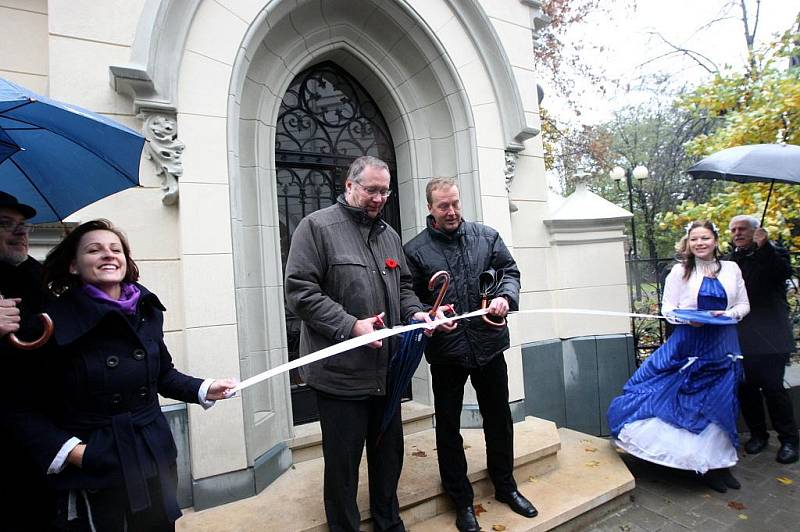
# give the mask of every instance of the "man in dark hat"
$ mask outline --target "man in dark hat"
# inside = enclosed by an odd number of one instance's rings
[[[12,332],[24,340],[38,338],[42,332],[40,323],[36,316],[44,307],[45,292],[42,280],[42,266],[37,260],[29,256],[29,237],[32,227],[27,221],[37,213],[33,207],[19,202],[14,196],[0,191],[0,301],[0,355],[4,369],[16,379],[27,379],[35,376],[20,373],[17,369],[25,361],[25,357],[36,356],[35,351],[21,351],[11,346],[7,337]],[[10,481],[5,494],[0,499],[1,529],[15,531],[49,530],[52,526],[53,495],[46,485],[44,472],[38,471],[28,456],[24,442],[15,441],[13,432],[9,426],[9,415],[12,411],[13,400],[4,402],[0,415],[0,423],[3,433],[0,443],[0,453],[8,459],[4,468],[4,477]],[[30,511],[31,504],[35,504],[36,511]]]

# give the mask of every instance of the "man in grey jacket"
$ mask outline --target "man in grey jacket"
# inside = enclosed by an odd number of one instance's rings
[[[412,320],[431,321],[412,288],[412,280],[404,256],[400,237],[380,216],[390,194],[390,175],[387,165],[378,158],[364,156],[355,160],[348,171],[344,192],[335,204],[306,216],[299,224],[293,236],[285,273],[286,306],[301,319],[300,355],[305,355],[350,338],[370,333],[382,325],[390,327]],[[360,459],[366,442],[369,467],[370,507],[375,531],[404,531],[396,492],[403,461],[403,436],[399,407],[382,437],[377,437],[385,406],[387,369],[390,355],[399,343],[394,336],[303,367],[301,371],[305,381],[317,394],[325,462],[324,481],[324,500],[328,525],[332,531],[358,532],[360,518],[356,500]]]

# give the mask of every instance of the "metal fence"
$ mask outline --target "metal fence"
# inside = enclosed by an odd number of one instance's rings
[[[628,258],[626,263],[630,293],[631,307],[634,313],[656,314],[660,313],[660,304],[663,291],[664,280],[675,262],[674,258],[642,259]],[[670,331],[671,325],[664,320],[655,320],[634,318],[630,321],[637,361],[642,361],[663,343]],[[789,304],[790,318],[793,325],[795,337],[795,355],[800,352],[800,251],[795,251],[790,253],[794,274],[787,284],[787,299]]]

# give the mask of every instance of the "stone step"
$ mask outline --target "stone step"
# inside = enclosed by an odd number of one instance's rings
[[[314,422],[295,427],[295,437],[289,442],[289,446],[292,451],[292,459],[294,464],[322,457],[321,430],[319,422]],[[433,419],[434,411],[433,407],[412,401],[408,401],[401,404],[401,412],[404,434],[408,435],[433,428]]]
[[[187,511],[177,523],[177,531],[251,531],[268,530],[321,532],[327,530],[322,497],[324,459],[320,458],[297,463],[257,496],[198,512]],[[429,429],[405,436],[405,462],[398,489],[398,497],[405,525],[409,527],[451,509],[449,501],[442,491],[438,472],[434,431]],[[528,417],[525,421],[515,424],[515,465],[517,478],[539,477],[553,471],[558,465],[557,453],[560,447],[559,435],[553,422]],[[469,467],[468,475],[473,484],[477,497],[484,497],[492,492],[485,465],[485,447],[482,430],[465,428],[462,432]],[[362,460],[358,500],[363,520],[369,520],[366,460]],[[367,522],[363,528],[371,528]]]
[[[510,532],[557,530],[584,530],[592,522],[630,502],[628,492],[635,487],[634,478],[607,440],[562,428],[559,432],[561,443],[557,468],[543,475],[515,476],[520,490],[540,511],[537,517],[529,519],[516,514],[506,505],[497,501],[492,497],[476,497],[475,503],[482,530],[504,530]],[[409,527],[409,532],[437,532],[455,530],[455,513],[450,511]]]

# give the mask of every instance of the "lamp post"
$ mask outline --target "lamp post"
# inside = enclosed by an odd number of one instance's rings
[[[631,222],[632,239],[631,252],[631,260],[628,261],[632,280],[636,288],[635,295],[631,294],[631,304],[633,308],[634,297],[638,301],[642,296],[638,258],[637,240],[635,222],[635,213],[633,203],[633,179],[641,181],[647,178],[649,174],[648,169],[642,165],[638,165],[631,170],[630,168],[625,169],[620,166],[614,167],[610,173],[610,177],[616,181],[618,188],[623,178],[626,180],[629,203],[629,209],[632,215]]]
[[[637,241],[635,223],[635,213],[633,203],[633,179],[640,181],[646,179],[649,175],[648,169],[642,165],[638,165],[632,169],[625,169],[620,166],[614,167],[610,173],[610,177],[616,182],[618,187],[624,178],[627,184],[629,204],[629,209],[632,215],[631,221],[632,239],[632,254],[634,258],[638,258]]]

